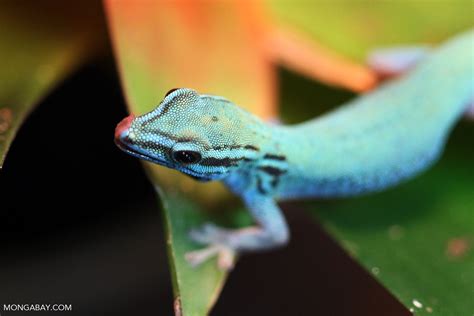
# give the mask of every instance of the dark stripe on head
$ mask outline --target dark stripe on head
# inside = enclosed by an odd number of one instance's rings
[[[244,148],[245,149],[256,151],[259,151],[259,148],[255,146],[251,145],[245,145]]]
[[[220,167],[218,166],[228,167],[237,165],[237,162],[243,159],[244,158],[221,158],[207,157],[209,158],[204,158],[199,164],[203,166],[211,166]]]
[[[256,151],[260,151],[258,150],[260,149],[252,145],[244,145],[246,146],[238,145],[223,145],[219,146],[216,146],[212,148],[213,150],[234,149],[244,149]]]
[[[270,166],[261,166],[257,168],[269,174],[270,175],[277,177],[281,175],[282,174],[286,173],[286,170],[284,170]]]
[[[239,149],[243,147],[239,145],[222,145],[220,146],[216,146],[212,147],[213,150],[217,150],[232,149]]]
[[[270,159],[274,160],[285,161],[286,159],[286,157],[285,156],[270,154],[265,154],[264,157],[264,159]]]

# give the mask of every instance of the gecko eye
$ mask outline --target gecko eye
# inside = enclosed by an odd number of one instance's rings
[[[170,94],[175,91],[179,89],[177,88],[175,88],[170,90],[166,93],[165,98]]]
[[[172,154],[173,159],[177,162],[179,163],[186,164],[190,164],[199,162],[202,159],[201,154],[195,151],[181,150],[177,151],[174,151]]]

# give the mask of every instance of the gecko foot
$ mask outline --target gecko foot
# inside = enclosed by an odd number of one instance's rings
[[[194,267],[198,266],[211,258],[216,255],[218,256],[218,268],[224,270],[229,271],[234,267],[236,254],[234,250],[228,247],[222,245],[214,244],[199,250],[188,252],[185,255],[185,259],[190,265]]]
[[[193,241],[207,246],[206,248],[186,253],[185,258],[192,266],[197,266],[214,256],[218,256],[218,267],[225,270],[230,270],[234,265],[236,251],[229,246],[228,244],[230,233],[228,229],[221,228],[211,223],[207,223],[200,227],[190,231],[190,236]]]

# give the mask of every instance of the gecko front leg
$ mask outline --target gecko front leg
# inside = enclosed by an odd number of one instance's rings
[[[258,225],[246,228],[238,229],[227,229],[218,227],[212,224],[206,224],[200,228],[192,230],[190,233],[191,238],[198,243],[207,245],[206,248],[186,253],[186,259],[191,265],[196,266],[207,260],[211,257],[217,255],[219,267],[223,269],[232,269],[234,262],[235,254],[245,252],[256,251],[275,248],[286,244],[289,239],[289,229],[282,213],[278,206],[272,197],[267,196],[253,192],[243,197],[245,204]]]

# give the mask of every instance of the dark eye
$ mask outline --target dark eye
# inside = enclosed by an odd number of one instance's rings
[[[199,162],[201,159],[201,154],[197,152],[193,151],[174,151],[172,154],[174,160],[177,162],[184,164],[190,164]]]
[[[179,89],[177,88],[175,88],[170,90],[166,93],[165,98],[167,96],[173,92]]]

